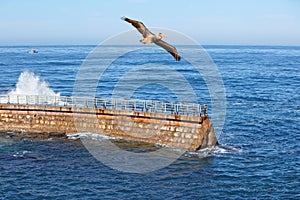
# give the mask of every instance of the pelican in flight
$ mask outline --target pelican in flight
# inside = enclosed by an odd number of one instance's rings
[[[127,18],[128,17],[122,17],[121,19],[127,22],[132,24],[142,35],[144,39],[140,40],[141,43],[145,44],[154,43],[167,51],[174,57],[176,61],[180,61],[181,58],[178,53],[175,47],[162,40],[162,38],[166,38],[167,36],[161,33],[155,34],[148,30],[146,26],[141,22]]]

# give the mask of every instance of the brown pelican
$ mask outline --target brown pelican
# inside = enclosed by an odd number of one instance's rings
[[[161,33],[155,34],[148,30],[146,26],[141,22],[127,18],[128,17],[122,17],[121,19],[127,22],[132,24],[142,35],[144,39],[140,40],[140,42],[144,44],[153,43],[161,47],[167,51],[174,57],[176,61],[180,61],[181,57],[179,55],[175,47],[162,40],[162,38],[167,37],[167,36]]]

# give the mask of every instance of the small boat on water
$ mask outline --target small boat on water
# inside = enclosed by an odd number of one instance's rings
[[[32,49],[28,51],[28,53],[33,54],[38,53],[38,50],[34,49]]]

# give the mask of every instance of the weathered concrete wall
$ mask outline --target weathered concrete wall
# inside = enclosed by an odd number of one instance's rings
[[[59,133],[70,134],[84,132],[92,132],[114,137],[119,137],[132,140],[153,143],[158,143],[177,148],[193,151],[205,147],[217,145],[217,141],[212,124],[208,117],[183,116],[177,115],[170,115],[158,113],[138,112],[122,110],[123,111],[85,108],[58,107],[50,106],[14,105],[5,104],[0,106],[0,130],[5,131],[25,131],[43,134],[50,133]]]

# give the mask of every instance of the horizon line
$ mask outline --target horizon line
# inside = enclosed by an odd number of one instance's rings
[[[97,46],[102,44],[10,44],[4,45],[6,44],[0,44],[0,47],[34,47],[34,46],[38,47],[57,46]],[[300,47],[300,44],[199,44],[199,46],[271,46],[276,46],[281,47],[279,46],[285,47],[289,46],[294,47]],[[124,45],[127,46],[138,46],[142,44],[127,44],[129,45]],[[187,46],[189,45],[179,44],[175,46]],[[109,45],[112,46],[125,46],[123,45]],[[194,46],[196,45],[192,45],[190,46]],[[103,45],[106,46],[108,45]]]

